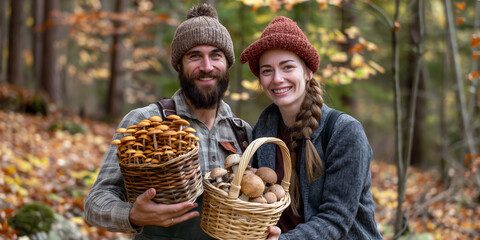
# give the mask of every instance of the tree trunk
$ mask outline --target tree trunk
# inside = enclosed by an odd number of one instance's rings
[[[108,98],[107,110],[108,118],[114,119],[119,118],[122,112],[123,100],[124,94],[125,70],[122,65],[125,57],[125,48],[123,45],[123,33],[116,32],[113,37],[113,42],[111,58],[110,73],[110,80]],[[116,0],[116,13],[119,14],[125,12],[127,0]],[[118,31],[119,27],[122,23],[117,21],[115,23],[115,27]]]
[[[355,25],[356,18],[354,14],[352,14],[351,9],[353,9],[353,1],[343,1],[342,3],[343,7],[339,8],[338,9],[340,13],[341,19],[341,24],[340,29],[345,37],[346,42],[342,43],[339,43],[341,50],[347,54],[348,54],[350,50],[354,45],[356,39],[350,39],[345,31],[350,27]],[[341,102],[342,100],[342,105],[347,106],[349,109],[354,110],[356,109],[356,102],[352,95],[347,92],[343,92],[340,98]],[[344,67],[349,68],[350,61],[345,63],[339,64]]]
[[[0,82],[4,82],[5,81],[4,76],[4,70],[3,66],[4,62],[4,55],[3,53],[5,40],[6,30],[6,22],[5,17],[7,1],[6,0],[2,0],[1,2],[0,0]]]
[[[395,120],[395,124],[396,128],[395,135],[396,144],[395,151],[397,167],[398,183],[398,197],[397,202],[398,202],[395,220],[395,232],[397,236],[403,232],[406,222],[405,216],[403,212],[402,206],[405,199],[406,177],[405,173],[408,166],[404,165],[403,151],[402,122],[401,94],[400,93],[399,68],[399,49],[397,29],[394,27],[399,19],[400,3],[399,5],[400,0],[395,0],[395,7],[394,22],[392,28],[392,67],[393,85],[394,98]]]
[[[461,120],[464,133],[464,140],[466,141],[467,151],[470,154],[475,155],[477,152],[474,145],[472,131],[470,127],[470,116],[468,115],[466,102],[465,91],[463,80],[461,76],[460,65],[458,58],[458,49],[455,32],[453,14],[451,7],[452,4],[450,0],[443,0],[444,8],[447,24],[447,45],[450,51],[451,55],[451,60],[453,75],[456,84],[456,88],[458,101],[458,106],[460,113]]]
[[[34,65],[34,81],[38,87],[41,77],[41,66],[43,66],[43,50],[42,52],[43,34],[45,25],[44,24],[44,0],[35,0],[33,4],[34,23],[33,30],[33,42],[32,44]]]
[[[11,0],[11,14],[9,32],[9,47],[7,75],[7,82],[14,85],[19,86],[23,86],[22,63],[22,31],[24,24],[23,3],[25,2],[22,0]]]
[[[407,71],[407,91],[410,95],[407,106],[415,107],[412,109],[407,109],[408,114],[407,118],[411,119],[409,128],[412,130],[409,134],[413,134],[407,141],[409,147],[404,157],[410,158],[409,162],[413,165],[419,166],[422,163],[424,146],[423,141],[423,131],[425,112],[425,100],[423,96],[415,93],[424,91],[424,78],[422,62],[422,58],[423,26],[421,24],[423,13],[420,9],[421,0],[418,4],[414,4],[411,15],[409,32],[410,42],[413,50],[408,53],[407,69],[415,69],[418,71]]]
[[[57,56],[55,47],[55,43],[57,39],[58,27],[58,16],[59,4],[58,0],[45,0],[45,19],[46,17],[45,27],[43,47],[43,60],[41,84],[41,90],[45,91],[53,101],[60,105],[61,101],[61,91],[60,93],[61,85],[60,78],[58,73],[57,64]]]

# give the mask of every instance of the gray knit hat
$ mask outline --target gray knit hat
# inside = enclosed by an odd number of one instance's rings
[[[229,68],[233,65],[235,61],[233,43],[228,30],[218,21],[218,17],[215,8],[207,4],[202,4],[192,7],[187,13],[186,20],[178,26],[171,44],[171,64],[176,71],[180,71],[177,66],[184,54],[193,47],[200,45],[209,45],[214,46],[221,50],[225,55],[229,63]]]

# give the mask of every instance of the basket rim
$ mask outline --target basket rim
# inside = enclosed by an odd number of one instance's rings
[[[119,160],[119,165],[122,167],[126,167],[133,168],[131,167],[138,168],[159,168],[170,165],[174,163],[176,163],[180,160],[188,158],[198,153],[199,151],[199,144],[197,143],[195,148],[184,154],[180,155],[165,162],[156,164],[154,163],[142,163],[138,164],[134,163],[128,163],[120,162]]]

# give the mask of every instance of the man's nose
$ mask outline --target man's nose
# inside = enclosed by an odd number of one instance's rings
[[[210,60],[207,56],[203,58],[200,68],[200,70],[207,73],[212,71],[214,69],[212,63],[211,58]]]

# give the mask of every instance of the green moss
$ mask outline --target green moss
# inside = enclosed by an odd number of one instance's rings
[[[33,204],[28,204],[21,208],[8,222],[11,227],[19,231],[20,236],[28,235],[32,235],[39,232],[49,232],[52,224],[54,221],[54,214],[52,210],[46,205],[42,203],[31,203]]]

